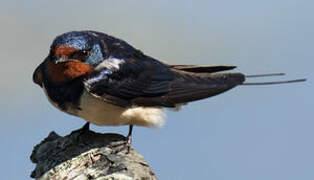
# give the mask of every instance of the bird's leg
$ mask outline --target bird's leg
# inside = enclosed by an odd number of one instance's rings
[[[129,131],[127,136],[125,140],[125,141],[120,142],[111,144],[110,146],[111,148],[115,148],[115,152],[117,152],[121,151],[125,149],[127,150],[127,153],[129,153],[131,148],[132,136],[133,125],[129,125]]]
[[[133,125],[129,125],[129,130],[126,141],[127,151],[129,152],[131,147],[132,139],[132,135]]]

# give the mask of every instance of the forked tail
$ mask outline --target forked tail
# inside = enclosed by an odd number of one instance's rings
[[[298,79],[282,81],[275,81],[259,82],[245,82],[240,85],[268,85],[283,84],[299,82],[303,82],[307,80],[304,78],[302,79]],[[270,74],[264,74],[250,75],[246,75],[245,78],[254,78],[259,77],[276,76],[283,76],[286,74],[284,73],[272,73]]]

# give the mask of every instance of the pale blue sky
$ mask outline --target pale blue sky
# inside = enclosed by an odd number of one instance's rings
[[[34,166],[29,159],[33,146],[45,137],[53,130],[64,136],[84,124],[84,120],[62,113],[49,104],[40,88],[32,83],[31,76],[35,68],[47,55],[50,44],[55,36],[68,31],[88,29],[105,32],[125,40],[145,53],[163,61],[182,64],[223,65],[237,65],[238,71],[248,74],[282,72],[288,73],[286,77],[273,78],[269,80],[308,78],[306,83],[261,87],[239,87],[219,96],[197,102],[190,103],[179,112],[167,111],[167,124],[161,129],[155,130],[135,126],[133,144],[137,151],[143,154],[159,178],[163,180],[184,179],[247,180],[296,180],[314,180],[314,120],[313,116],[314,98],[313,92],[314,42],[314,1],[302,0],[252,1],[248,0],[192,1],[177,0],[169,1],[123,1],[117,0],[95,1],[48,1],[32,0],[28,1],[0,0],[0,46],[1,60],[0,73],[1,85],[0,106],[1,120],[0,125],[1,159],[0,168],[2,172],[2,179],[29,179],[29,175]],[[101,132],[127,133],[127,127],[91,127],[95,130]]]

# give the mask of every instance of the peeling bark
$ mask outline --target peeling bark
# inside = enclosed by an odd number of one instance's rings
[[[77,130],[66,136],[62,137],[53,132],[39,144],[35,146],[30,158],[32,162],[37,164],[30,177],[40,180],[87,180],[91,179],[100,180],[127,180],[131,179],[146,180],[156,180],[156,177],[143,157],[131,148],[130,152],[128,154],[123,144],[125,141],[125,137],[118,134],[102,134],[87,130]]]

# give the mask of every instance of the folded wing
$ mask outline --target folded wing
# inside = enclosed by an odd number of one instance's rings
[[[85,86],[88,91],[97,97],[103,100],[119,106],[130,106],[134,105],[139,106],[153,106],[174,107],[178,104],[185,103],[213,96],[226,91],[244,82],[244,75],[240,73],[231,73],[217,74],[211,72],[216,72],[236,68],[233,66],[202,66],[180,65],[165,65],[151,58],[147,57],[144,59],[140,59],[128,58],[124,59],[125,63],[121,64],[119,70],[110,70],[105,68],[94,72],[85,80]]]

